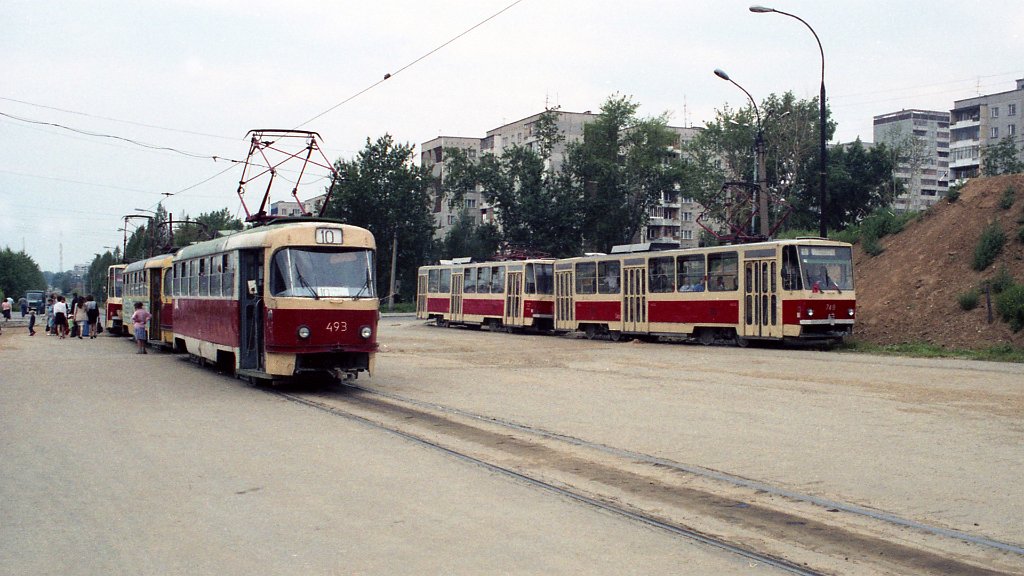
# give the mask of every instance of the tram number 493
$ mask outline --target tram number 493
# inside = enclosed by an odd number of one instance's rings
[[[335,322],[328,322],[326,328],[327,331],[332,332],[342,332],[347,331],[347,323],[345,322],[333,321]]]
[[[336,244],[338,245],[343,244],[343,232],[341,229],[331,228],[317,228],[315,232],[315,239],[317,244]]]

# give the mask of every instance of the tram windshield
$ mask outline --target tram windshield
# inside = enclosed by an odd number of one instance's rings
[[[844,290],[853,290],[854,286],[852,255],[851,248],[846,246],[798,246],[801,272],[803,279],[804,289],[823,292],[835,290],[840,292]]]
[[[271,295],[276,296],[319,298],[326,297],[342,297],[363,298],[375,297],[373,274],[373,252],[369,250],[330,251],[310,248],[287,248],[277,251],[273,256],[270,279]]]

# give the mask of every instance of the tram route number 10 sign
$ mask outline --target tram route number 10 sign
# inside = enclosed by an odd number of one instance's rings
[[[343,244],[343,232],[341,229],[333,228],[317,228],[315,231],[315,238],[316,244],[324,244],[339,245]]]

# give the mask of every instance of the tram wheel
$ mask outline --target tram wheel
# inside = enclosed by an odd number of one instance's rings
[[[613,342],[617,342],[621,341],[622,337],[621,331],[608,331],[609,340]]]
[[[588,340],[592,340],[596,338],[597,334],[597,327],[594,325],[587,325],[585,329],[585,335]]]
[[[740,348],[747,348],[750,342],[748,339],[741,337],[737,335],[735,339],[735,344]]]
[[[702,345],[707,346],[713,344],[715,339],[713,330],[703,329],[699,331],[698,340]]]

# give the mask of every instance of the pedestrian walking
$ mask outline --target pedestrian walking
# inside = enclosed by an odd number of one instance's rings
[[[146,347],[146,325],[152,316],[148,311],[144,309],[142,302],[135,302],[135,310],[131,318],[133,324],[135,339],[138,345],[138,349],[137,354],[147,354]]]
[[[77,337],[81,340],[84,336],[88,336],[88,316],[86,308],[87,301],[85,296],[79,296],[74,309],[74,317],[77,328]]]
[[[24,318],[27,314],[29,306],[28,305],[28,301],[26,297],[22,296],[18,302],[21,312],[21,317]]]
[[[29,311],[29,321],[28,328],[30,336],[34,336],[35,332],[34,328],[36,321],[36,312],[34,309]]]
[[[86,298],[85,308],[87,319],[87,332],[90,339],[95,339],[97,334],[97,329],[99,314],[98,304],[90,293]]]
[[[51,295],[47,300],[45,311],[46,313],[46,332],[51,336],[55,335],[54,322],[54,312],[53,308],[55,301],[54,297]]]
[[[64,296],[59,296],[53,307],[54,315],[54,329],[60,339],[65,339],[69,331],[68,322],[68,308]]]
[[[8,298],[3,300],[0,304],[0,314],[1,312],[5,323],[11,319],[11,307],[12,309],[11,299]]]

